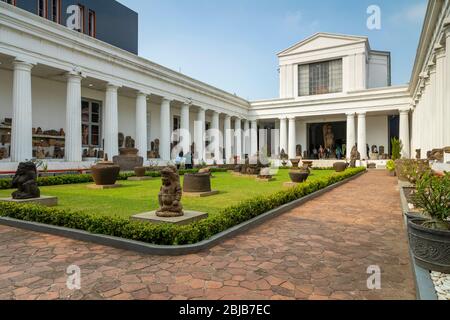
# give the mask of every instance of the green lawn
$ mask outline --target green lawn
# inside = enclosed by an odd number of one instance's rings
[[[117,189],[101,190],[91,190],[86,188],[86,184],[40,187],[42,195],[55,196],[59,197],[59,208],[67,208],[90,213],[105,215],[118,215],[124,217],[128,217],[134,214],[155,210],[158,206],[157,196],[161,183],[159,177],[152,180],[140,182],[120,181],[123,187]],[[221,209],[259,195],[271,194],[283,189],[283,182],[290,181],[287,170],[279,170],[276,181],[270,182],[257,182],[254,178],[244,177],[236,177],[229,173],[213,173],[212,190],[219,190],[220,194],[205,198],[193,198],[183,197],[182,203],[185,209],[206,212],[211,215],[218,213]],[[329,170],[314,170],[309,178],[311,180],[330,175],[335,171]],[[13,190],[0,190],[0,197],[8,197]]]

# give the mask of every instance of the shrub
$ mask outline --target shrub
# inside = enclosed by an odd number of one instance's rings
[[[395,171],[396,166],[395,165],[395,161],[393,160],[389,160],[386,165],[387,170],[393,172],[391,171]]]
[[[396,161],[397,160],[401,159],[401,154],[403,147],[402,141],[398,139],[394,137],[394,138],[391,139],[392,151],[392,160]]]
[[[450,215],[450,173],[447,173],[443,176],[437,176],[429,172],[427,172],[417,180],[416,187],[416,192],[413,198],[413,202],[416,207],[421,209],[425,214],[430,217],[430,220],[426,222],[426,225],[432,228],[450,230],[450,223],[449,219]]]
[[[125,218],[100,216],[63,209],[42,207],[33,205],[20,205],[8,203],[0,203],[0,216],[8,217],[19,220],[30,221],[64,227],[87,231],[93,233],[125,238],[160,245],[182,245],[196,243],[209,238],[214,235],[278,207],[307,195],[362,172],[366,168],[352,168],[340,173],[335,173],[330,176],[306,182],[288,190],[284,190],[268,196],[250,199],[224,209],[216,215],[204,220],[185,226],[179,226],[167,224],[153,224],[131,221]]]
[[[400,169],[400,174],[407,179],[413,184],[414,184],[425,175],[430,174],[431,170],[428,160],[420,160],[404,159],[402,160],[397,160],[401,162]]]
[[[75,184],[88,183],[93,182],[92,175],[88,174],[68,174],[66,175],[53,176],[43,177],[39,177],[37,181],[38,186],[49,186],[64,185]],[[5,179],[0,179],[0,190],[10,189],[11,185],[12,179],[9,178]],[[121,172],[118,177],[118,181],[126,180],[130,177],[135,176],[134,172]],[[161,175],[159,171],[149,171],[144,175],[152,177],[160,177]],[[197,173],[199,169],[191,169],[189,170],[179,170],[179,174],[183,175],[187,173]],[[226,169],[218,168],[213,168],[210,172],[226,172]]]

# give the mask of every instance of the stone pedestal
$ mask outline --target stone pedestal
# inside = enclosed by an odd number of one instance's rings
[[[89,189],[98,190],[113,189],[122,187],[123,186],[119,184],[109,185],[97,185],[93,184],[86,187]]]
[[[151,180],[154,178],[147,176],[143,176],[145,177],[130,177],[126,180],[131,181],[146,181]]]
[[[219,194],[220,192],[216,190],[212,190],[214,191],[202,192],[183,192],[183,196],[188,197],[195,197],[200,198],[207,197]]]
[[[49,196],[41,196],[40,198],[26,199],[20,199],[4,198],[0,198],[0,202],[6,202],[18,204],[32,204],[50,207],[53,207],[58,205],[58,199],[57,197]]]
[[[295,187],[299,185],[299,183],[290,182],[286,182],[282,185],[284,186],[282,187],[291,188]]]
[[[194,211],[184,211],[184,215],[179,217],[159,217],[156,215],[156,211],[149,212],[135,215],[129,219],[136,221],[147,222],[157,224],[161,224],[166,223],[178,225],[187,225],[192,223],[198,221],[205,219],[209,216],[207,213],[198,212]]]

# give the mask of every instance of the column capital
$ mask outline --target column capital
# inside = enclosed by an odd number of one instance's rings
[[[140,98],[145,98],[145,100],[148,96],[149,95],[141,91],[138,91],[137,93],[137,97]]]
[[[165,97],[163,97],[161,101],[163,103],[169,103],[170,104],[173,100],[169,98]]]
[[[368,112],[358,112],[357,114],[359,118],[361,118],[366,117],[367,113]]]
[[[356,113],[357,112],[347,112],[346,115],[348,118],[353,117],[355,117]]]
[[[290,122],[294,122],[298,119],[294,116],[292,117],[288,117],[288,119]]]
[[[65,78],[69,81],[80,81],[84,78],[83,77],[81,73],[77,73],[73,71],[70,71],[65,74]]]
[[[34,63],[22,60],[23,59],[15,59],[13,62],[14,69],[16,70],[31,71],[31,70],[35,65]]]
[[[436,57],[436,59],[438,59],[444,56],[445,54],[445,47],[441,44],[439,43],[434,46],[434,50]]]
[[[401,115],[409,114],[410,110],[411,112],[411,107],[407,107],[409,108],[403,108],[398,110]]]
[[[116,91],[118,90],[120,86],[114,83],[108,83],[106,86],[106,90],[109,91]]]

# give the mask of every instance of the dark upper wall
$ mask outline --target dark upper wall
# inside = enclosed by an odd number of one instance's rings
[[[62,0],[62,15],[61,24],[65,25],[68,16],[66,12],[68,6],[76,4],[84,5],[85,9],[85,33],[88,34],[88,15],[89,9],[95,11],[96,15],[96,38],[103,41],[138,55],[138,14],[125,6],[114,0]],[[16,0],[16,6],[33,13],[37,14],[37,0]],[[49,20],[51,9],[51,1],[47,0],[48,6]]]

